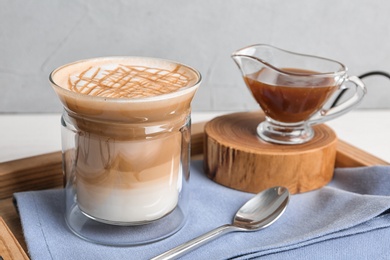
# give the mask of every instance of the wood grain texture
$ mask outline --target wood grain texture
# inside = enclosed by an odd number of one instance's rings
[[[337,149],[336,162],[335,167],[358,167],[378,165],[390,165],[389,163],[375,156],[346,142],[339,140],[337,145]]]
[[[27,249],[25,242],[19,217],[13,203],[12,196],[14,192],[21,191],[35,190],[61,187],[63,184],[62,163],[61,152],[55,152],[7,162],[0,163],[0,193],[2,197],[0,200],[0,215],[14,236],[19,242],[26,253]],[[372,165],[388,165],[390,164],[372,155],[345,142],[339,141],[337,148],[336,162],[336,166],[341,167],[374,166]],[[204,128],[207,122],[192,124],[191,154],[192,158],[203,159],[204,143]],[[3,180],[7,181],[8,186],[2,185]],[[11,239],[8,243],[14,243]],[[0,256],[4,253],[0,250]]]
[[[0,199],[11,197],[14,192],[29,190],[39,190],[62,185],[63,181],[62,168],[62,159],[61,152],[55,152],[47,154],[41,155],[2,163],[0,163]]]
[[[3,260],[10,259],[29,259],[29,258],[13,234],[4,221],[0,216],[0,253],[1,259],[5,259]]]
[[[201,155],[203,154],[204,144],[204,128],[207,122],[202,122],[194,124],[193,124],[191,128],[191,155],[192,157]]]
[[[258,137],[256,131],[258,124],[264,120],[264,115],[259,112],[241,112],[217,117],[206,124],[205,131],[204,169],[208,177],[216,182],[228,187],[247,192],[257,193],[264,189],[276,186],[286,186],[292,194],[318,189],[326,184],[332,179],[335,163],[337,139],[335,133],[328,127],[324,125],[314,126],[315,136],[311,141],[300,145],[281,145],[265,142]]]

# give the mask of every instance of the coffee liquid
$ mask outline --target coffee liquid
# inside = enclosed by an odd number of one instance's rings
[[[267,116],[277,121],[287,123],[294,123],[301,122],[306,120],[320,109],[328,99],[337,89],[336,84],[330,79],[322,77],[313,78],[313,74],[319,74],[313,71],[291,68],[285,68],[281,70],[288,74],[282,74],[276,73],[269,69],[263,69],[257,72],[248,75],[243,78],[250,89],[254,97]]]

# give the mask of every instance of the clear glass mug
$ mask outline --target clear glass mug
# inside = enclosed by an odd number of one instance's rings
[[[147,243],[162,239],[178,231],[185,223],[189,204],[187,187],[189,180],[190,146],[190,104],[195,93],[201,82],[201,74],[193,68],[176,62],[153,58],[133,57],[108,57],[79,61],[59,67],[50,74],[50,82],[64,107],[62,118],[62,134],[63,168],[65,176],[65,220],[71,231],[80,237],[92,242],[108,245],[133,245]],[[149,97],[135,98],[117,98],[116,84],[134,79],[134,73],[138,73],[141,85],[148,84],[155,85],[156,78],[163,79],[166,89],[187,80],[187,86],[170,93],[160,93]],[[93,84],[110,85],[111,97],[104,97],[87,94]],[[68,81],[76,81],[83,86],[80,92],[68,89]],[[106,76],[102,71],[109,71],[110,76]]]
[[[232,57],[241,71],[245,82],[265,114],[266,120],[258,126],[257,133],[264,141],[280,144],[299,144],[307,142],[313,138],[314,132],[311,126],[334,118],[346,113],[355,107],[365,95],[366,89],[362,81],[357,76],[348,76],[346,66],[339,62],[324,58],[290,52],[265,44],[258,44],[241,49],[233,53]],[[336,93],[343,89],[352,89],[355,93],[342,103],[333,107],[329,107],[329,101],[334,98]]]

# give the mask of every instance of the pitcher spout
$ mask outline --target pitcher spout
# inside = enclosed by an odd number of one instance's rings
[[[231,54],[232,59],[234,60],[241,72],[243,76],[259,71],[265,67],[273,67],[270,65],[268,60],[271,52],[270,51],[273,47],[269,45],[261,44],[259,45],[254,45],[243,48],[236,51]]]
[[[246,56],[243,56],[236,52],[233,52],[231,56],[235,63],[236,63],[240,70],[242,70],[243,64],[242,66],[243,58]]]
[[[233,60],[234,60],[241,72],[243,76],[244,76],[250,73],[253,71],[259,70],[259,69],[261,66],[257,60],[252,57],[244,55],[233,53],[231,56]]]

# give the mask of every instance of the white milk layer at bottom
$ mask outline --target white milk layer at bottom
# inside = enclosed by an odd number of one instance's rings
[[[176,207],[182,184],[182,175],[180,158],[181,150],[181,133],[173,133],[156,139],[137,141],[119,141],[88,137],[80,137],[78,147],[78,161],[76,167],[76,178],[75,182],[78,205],[83,212],[92,217],[102,221],[131,223],[152,221],[160,218],[172,211]]]

